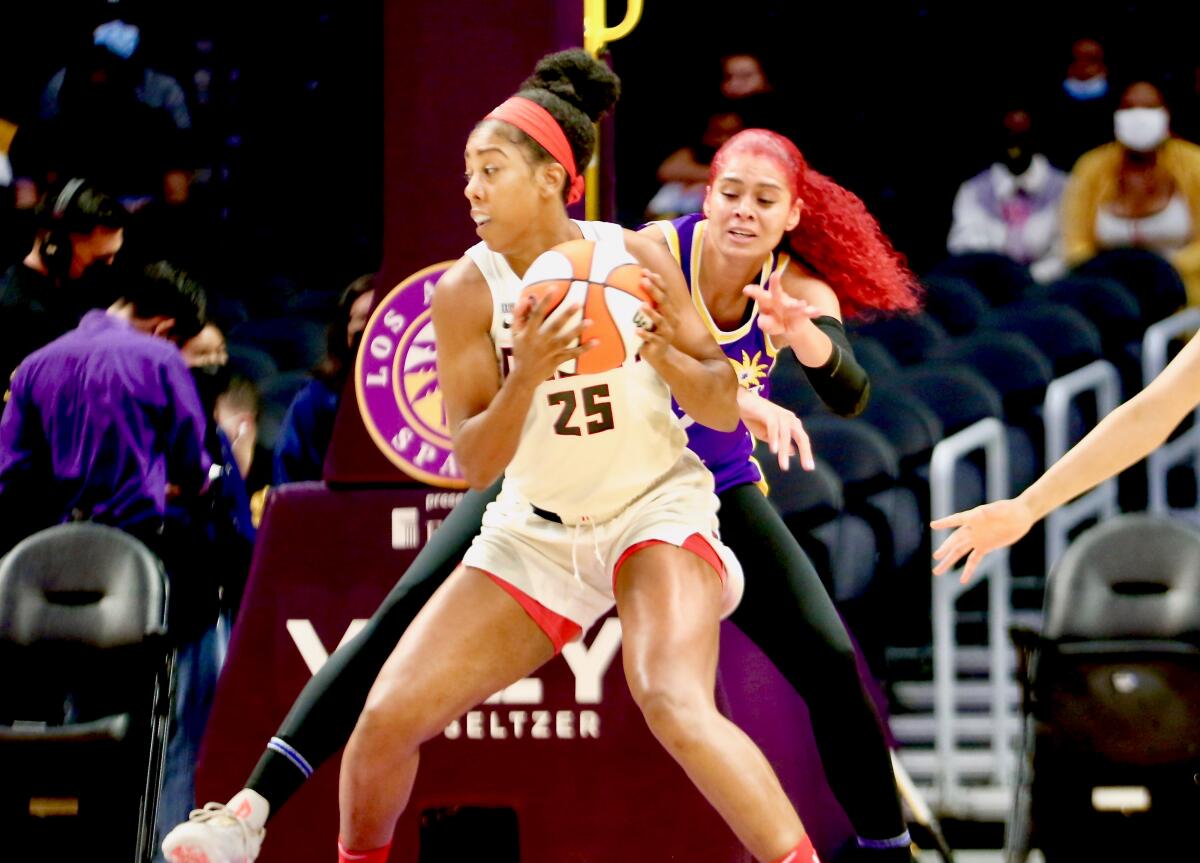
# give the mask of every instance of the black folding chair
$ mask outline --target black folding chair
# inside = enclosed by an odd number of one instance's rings
[[[1007,846],[1009,863],[1023,862],[1032,844],[1041,848],[1047,862],[1190,859],[1184,848],[1196,848],[1192,820],[1200,809],[1200,616],[1200,531],[1175,521],[1140,513],[1115,518],[1084,533],[1069,547],[1048,580],[1042,631],[1014,630],[1023,700],[1025,749]]]
[[[13,859],[79,859],[148,861],[152,858],[155,820],[170,715],[174,652],[167,640],[167,583],[160,561],[137,539],[113,528],[87,522],[49,528],[21,541],[0,562],[0,827]]]

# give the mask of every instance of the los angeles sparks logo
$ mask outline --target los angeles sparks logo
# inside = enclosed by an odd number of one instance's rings
[[[421,481],[444,488],[465,488],[467,484],[456,465],[436,372],[436,347],[430,308],[434,287],[441,276],[455,262],[449,260],[426,268],[406,278],[379,303],[366,326],[355,366],[356,395],[367,431],[383,453],[404,472]]]

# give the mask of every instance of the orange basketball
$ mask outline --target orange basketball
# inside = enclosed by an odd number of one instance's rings
[[[554,319],[554,312],[564,305],[577,304],[582,306],[582,316],[593,322],[582,333],[582,341],[596,340],[598,344],[578,358],[560,366],[559,372],[572,375],[592,374],[608,371],[634,361],[641,343],[636,330],[647,323],[641,306],[654,303],[641,286],[642,267],[621,245],[584,240],[573,240],[558,245],[538,257],[526,272],[517,308],[522,310],[526,304],[549,294],[551,304],[547,313],[548,319]]]

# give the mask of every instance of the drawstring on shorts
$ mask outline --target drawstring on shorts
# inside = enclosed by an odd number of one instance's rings
[[[583,586],[584,582],[578,564],[577,549],[579,542],[579,531],[584,524],[590,525],[594,559],[599,563],[602,573],[607,565],[600,549],[596,523],[590,516],[584,516],[575,524],[572,539],[572,567],[575,580]]]

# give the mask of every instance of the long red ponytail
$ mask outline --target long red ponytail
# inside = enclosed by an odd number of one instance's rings
[[[793,196],[803,201],[800,222],[783,240],[791,253],[829,284],[838,297],[844,319],[870,316],[872,312],[915,312],[921,305],[921,288],[901,254],[897,252],[859,197],[809,166],[790,139],[766,129],[747,129],[733,136],[717,152],[710,168],[710,183],[714,184],[727,159],[738,153],[767,158],[778,165],[788,179]]]

